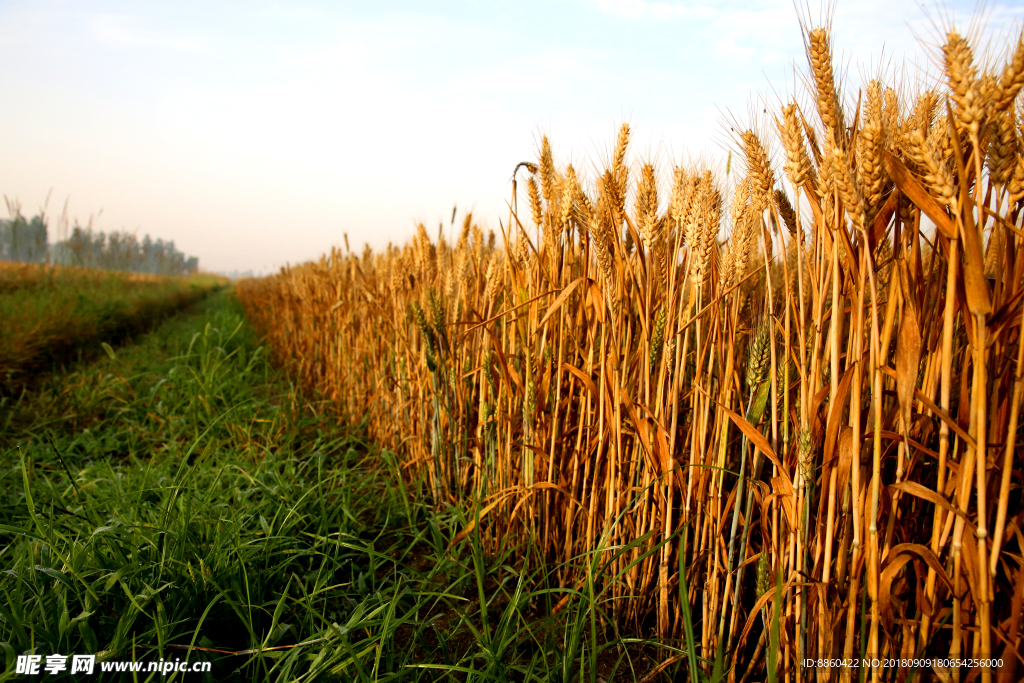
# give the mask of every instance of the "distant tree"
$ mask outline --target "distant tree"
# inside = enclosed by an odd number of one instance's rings
[[[29,220],[19,214],[15,214],[14,218],[7,220],[0,220],[0,259],[8,261],[15,261],[39,263],[46,262],[48,253],[48,238],[47,225],[40,216],[36,216]]]

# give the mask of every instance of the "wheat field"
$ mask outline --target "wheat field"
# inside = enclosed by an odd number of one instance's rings
[[[731,677],[850,680],[857,669],[803,669],[806,657],[1001,658],[1002,667],[929,668],[937,680],[1014,680],[1023,668],[1024,554],[1020,409],[1024,392],[1024,267],[1021,211],[1024,206],[1024,39],[1019,35],[990,66],[975,56],[970,41],[950,29],[941,48],[943,78],[917,93],[876,80],[857,92],[842,92],[834,70],[830,31],[807,28],[807,91],[735,137],[730,171],[692,164],[662,169],[629,155],[630,127],[623,124],[603,172],[557,165],[546,137],[536,162],[517,165],[507,220],[496,237],[466,216],[455,244],[421,226],[409,243],[380,253],[343,251],[237,286],[248,316],[301,381],[332,400],[342,420],[365,424],[369,437],[400,457],[405,478],[426,480],[433,501],[475,509],[480,538],[491,552],[531,539],[568,588],[582,586],[589,556],[607,557],[606,589],[615,599],[607,618],[626,628],[652,631],[698,653],[706,673],[717,656],[754,665],[731,668]],[[875,666],[872,681],[890,675]]]

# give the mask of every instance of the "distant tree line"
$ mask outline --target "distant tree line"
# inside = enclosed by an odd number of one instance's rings
[[[45,221],[38,215],[29,220],[20,215],[16,215],[12,220],[0,220],[0,259],[7,261],[14,261],[38,263],[47,262],[49,257],[49,250],[47,228]]]
[[[111,270],[158,274],[177,275],[195,273],[198,269],[198,258],[179,252],[172,241],[154,240],[148,235],[139,240],[135,234],[119,231],[106,233],[75,225],[68,238],[50,245],[48,241],[48,227],[45,219],[38,215],[28,219],[16,213],[11,219],[0,220],[0,260],[61,265],[72,265]]]

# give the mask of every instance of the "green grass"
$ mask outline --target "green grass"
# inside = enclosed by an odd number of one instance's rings
[[[27,380],[58,363],[75,357],[82,346],[98,347],[98,342],[114,340],[127,334],[145,330],[172,312],[201,298],[224,282],[213,276],[162,277],[64,267],[52,267],[33,264],[0,263],[0,319],[5,323],[0,329],[0,393],[11,395],[24,388]]]
[[[0,680],[13,679],[17,654],[99,654],[101,660],[209,659],[213,667],[206,680],[270,681],[319,680],[384,681],[637,681],[661,659],[677,655],[664,674],[685,681],[690,667],[682,644],[654,644],[616,631],[605,589],[614,579],[604,571],[609,555],[633,551],[628,546],[576,559],[589,568],[587,584],[576,590],[555,587],[560,567],[548,566],[529,540],[500,557],[485,556],[475,532],[454,545],[451,540],[475,517],[472,511],[431,506],[423,486],[402,484],[392,455],[375,451],[353,430],[339,428],[321,402],[311,400],[271,367],[230,292],[219,292],[130,345],[64,372],[6,405],[0,423],[0,643],[7,666]],[[180,680],[183,674],[151,675],[138,680]],[[568,594],[567,606],[555,616],[552,608]]]

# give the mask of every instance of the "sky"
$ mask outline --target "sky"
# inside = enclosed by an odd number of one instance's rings
[[[665,0],[466,0],[459,2],[216,2],[148,2],[0,0],[0,192],[32,216],[45,204],[50,217],[62,213],[101,230],[127,230],[171,240],[206,270],[271,272],[286,264],[314,260],[348,236],[353,250],[405,243],[421,221],[433,229],[470,209],[486,229],[507,222],[512,170],[518,162],[535,159],[542,134],[550,138],[557,166],[570,162],[588,178],[607,160],[621,122],[631,123],[633,160],[655,159],[666,180],[674,163],[697,160],[722,165],[728,154],[730,126],[747,127],[803,90],[806,67],[800,21],[816,26],[831,18],[836,58],[844,73],[845,95],[856,103],[856,87],[875,75],[900,73],[905,83],[934,81],[941,27],[952,21],[966,30],[979,11],[974,2],[924,6],[909,0],[861,0],[808,6],[787,0],[672,2]],[[983,35],[1002,47],[1024,18],[1024,6],[991,1],[982,7]]]

